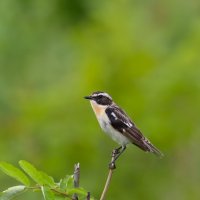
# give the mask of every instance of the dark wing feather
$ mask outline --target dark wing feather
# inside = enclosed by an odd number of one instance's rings
[[[162,155],[162,153],[148,141],[149,140],[145,138],[141,132],[131,120],[124,111],[117,106],[116,105],[112,105],[107,108],[105,112],[106,112],[110,120],[111,125],[125,136],[134,144],[143,150],[146,151],[154,153],[160,156]]]

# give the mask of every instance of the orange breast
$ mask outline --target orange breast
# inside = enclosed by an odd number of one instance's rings
[[[103,115],[105,110],[105,106],[103,106],[99,105],[94,102],[91,101],[91,105],[94,111],[97,116],[97,117]]]

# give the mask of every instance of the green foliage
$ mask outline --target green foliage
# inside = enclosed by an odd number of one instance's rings
[[[0,200],[8,200],[12,199],[26,190],[26,186],[22,185],[17,185],[19,186],[15,186],[11,187],[4,191],[0,193]]]
[[[8,200],[12,199],[23,192],[26,191],[32,190],[33,191],[37,190],[41,190],[44,200],[56,200],[73,199],[74,194],[78,195],[79,199],[86,199],[88,193],[85,189],[81,188],[74,188],[73,183],[73,175],[68,175],[63,179],[61,179],[59,183],[55,183],[52,177],[51,177],[45,173],[36,169],[32,164],[26,161],[22,160],[18,162],[20,166],[33,181],[36,182],[36,185],[31,185],[30,187],[30,181],[22,171],[8,163],[2,162],[0,164],[0,168],[4,173],[20,182],[24,183],[26,185],[20,185],[8,188],[8,189],[0,193],[0,200]],[[93,200],[95,199],[91,198],[89,199]]]
[[[65,178],[61,179],[60,183],[60,187],[63,189],[66,189],[64,188],[68,189],[72,189],[74,186],[73,187],[73,182],[74,178],[73,180],[73,175],[67,175]]]
[[[41,171],[39,171],[32,165],[28,162],[26,161],[21,160],[20,162],[19,160],[19,164],[22,169],[38,184],[40,185],[55,186],[55,184],[53,178],[49,176],[45,173]]]
[[[43,196],[45,200],[55,200],[55,196],[53,191],[48,187],[42,186],[41,189]]]
[[[25,185],[25,186],[29,186],[30,184],[30,182],[28,178],[22,171],[10,164],[5,162],[0,162],[0,168],[3,172],[9,176],[13,177],[14,178]]]

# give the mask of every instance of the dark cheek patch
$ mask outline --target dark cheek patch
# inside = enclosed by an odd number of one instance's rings
[[[101,105],[111,105],[112,101],[106,97],[101,97],[103,98],[97,99],[97,103]]]

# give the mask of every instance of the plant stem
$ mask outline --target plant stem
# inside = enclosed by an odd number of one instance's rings
[[[105,197],[109,187],[111,180],[114,169],[116,169],[115,162],[116,155],[118,154],[118,150],[116,149],[115,148],[112,152],[111,163],[110,161],[109,167],[109,171],[107,179],[105,184],[104,189],[101,195],[100,200],[105,200]]]
[[[109,169],[108,178],[107,176],[106,184],[105,184],[103,192],[102,192],[100,200],[104,200],[105,198],[105,196],[108,190],[110,182],[111,182],[112,175],[113,173],[113,169]]]
[[[68,194],[59,190],[55,188],[50,188],[50,190],[64,197],[68,197],[68,198],[72,199]],[[25,187],[28,189],[34,190],[38,189],[42,190],[42,186],[36,185],[37,186]]]
[[[79,187],[80,171],[80,165],[78,162],[76,165],[75,163],[74,170],[74,187],[77,188]],[[74,194],[72,199],[74,200],[78,200],[78,196],[76,193]]]
[[[67,198],[73,199],[66,193],[61,191],[54,188],[51,188],[51,192],[52,191],[64,197],[69,197]]]
[[[89,200],[90,200],[90,192],[88,192],[86,199]]]

